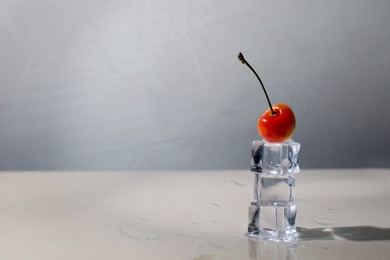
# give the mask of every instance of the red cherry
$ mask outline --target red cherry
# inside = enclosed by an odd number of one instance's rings
[[[295,116],[292,110],[288,105],[284,104],[277,104],[272,107],[274,112],[273,114],[269,107],[259,118],[258,123],[258,132],[266,141],[271,142],[283,142],[290,139],[295,129]]]
[[[256,72],[252,67],[246,60],[241,52],[237,55],[241,63],[247,65],[252,72],[254,73],[261,85],[267,100],[269,107],[262,116],[261,115],[258,121],[258,132],[266,141],[271,142],[283,142],[289,139],[292,135],[295,129],[295,116],[291,108],[284,104],[279,104],[272,106],[269,98],[265,88],[260,78]]]

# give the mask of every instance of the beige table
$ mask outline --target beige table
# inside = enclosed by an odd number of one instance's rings
[[[390,170],[303,170],[297,175],[296,198],[298,209],[297,223],[303,240],[293,243],[266,242],[249,239],[244,235],[247,227],[247,210],[252,197],[253,175],[248,171],[157,172],[50,172],[0,173],[0,260],[27,259],[95,259],[287,259],[390,259]]]

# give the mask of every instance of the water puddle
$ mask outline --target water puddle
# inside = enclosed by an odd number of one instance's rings
[[[303,249],[306,245],[305,243],[295,243],[297,242],[289,243],[287,241],[286,246],[290,253],[294,253],[298,252]]]
[[[333,232],[334,231],[330,228],[319,228],[309,229],[301,228],[297,228],[298,231],[300,235],[299,241],[321,240],[331,240],[335,238]]]

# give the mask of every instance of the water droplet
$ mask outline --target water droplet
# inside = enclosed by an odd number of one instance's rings
[[[215,247],[227,249],[233,249],[237,247],[241,242],[241,238],[239,237],[219,237],[221,238],[216,238],[212,240],[210,240],[210,244],[214,246]]]
[[[239,181],[237,180],[233,180],[232,178],[231,182],[235,184],[236,186],[243,187],[248,186],[248,183]]]
[[[200,224],[204,224],[206,222],[198,220],[194,220],[190,223],[196,225]]]
[[[217,202],[210,202],[211,205],[218,208],[225,208],[227,207],[223,204],[225,203]]]
[[[296,198],[295,201],[298,202],[307,202],[311,203],[315,202],[315,199],[314,198],[306,197],[299,197],[301,198]]]
[[[333,220],[324,218],[312,218],[313,221],[318,224],[324,226],[330,226],[335,224]]]
[[[121,234],[126,236],[130,239],[137,240],[156,240],[160,239],[160,235],[157,233],[150,232],[144,231],[139,230],[131,226],[127,225],[121,225],[120,228],[120,232]]]
[[[196,230],[187,228],[186,228],[179,230],[175,232],[178,235],[188,237],[197,237],[201,235],[202,233]]]
[[[204,254],[194,257],[190,257],[186,259],[190,260],[212,260],[214,256],[215,255],[203,255]]]
[[[211,247],[210,246],[210,244],[208,243],[201,243],[200,245],[199,243],[199,248],[204,249]]]

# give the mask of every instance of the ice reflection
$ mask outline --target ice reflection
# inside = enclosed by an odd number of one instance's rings
[[[297,260],[297,252],[306,245],[298,241],[289,242],[276,242],[261,240],[250,238],[248,238],[249,259],[252,260],[270,259],[271,260]]]

